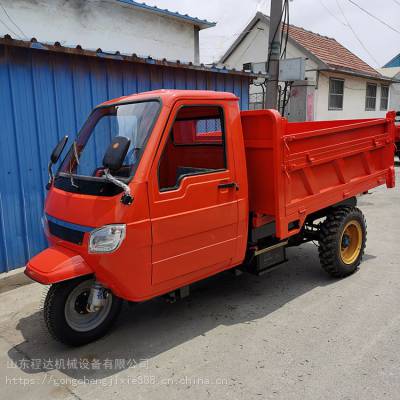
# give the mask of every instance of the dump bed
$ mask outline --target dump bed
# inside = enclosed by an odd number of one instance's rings
[[[394,187],[394,158],[395,112],[389,112],[385,118],[378,119],[325,121],[290,123],[273,110],[242,111],[241,116],[245,146],[249,189],[249,206],[253,216],[253,227],[274,221],[277,237],[283,239],[299,232],[306,218],[310,214],[386,183],[387,187]]]

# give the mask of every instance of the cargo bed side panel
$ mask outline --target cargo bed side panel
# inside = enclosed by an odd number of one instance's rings
[[[278,215],[278,235],[282,238],[298,233],[307,215],[385,183],[389,187],[394,186],[394,113],[388,113],[387,119],[377,119],[350,121],[336,121],[336,126],[331,120],[329,126],[324,122],[301,123],[287,124],[283,135],[281,180],[284,188],[284,213]]]
[[[394,187],[394,145],[395,127],[394,123],[395,113],[389,112],[386,118],[357,120],[321,121],[298,123],[289,123],[275,110],[246,111],[241,113],[244,140],[245,144],[249,187],[249,206],[253,215],[261,216],[260,220],[275,220],[276,236],[283,239],[298,233],[308,215],[386,183],[388,187]]]

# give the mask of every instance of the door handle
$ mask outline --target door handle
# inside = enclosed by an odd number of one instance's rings
[[[239,185],[237,183],[233,182],[223,182],[225,183],[220,183],[218,186],[219,189],[224,189],[235,188],[237,192],[239,189]]]

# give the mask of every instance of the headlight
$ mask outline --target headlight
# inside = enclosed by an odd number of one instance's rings
[[[126,224],[114,224],[104,226],[91,232],[89,242],[89,253],[107,253],[115,251],[121,244],[125,238],[126,232]]]

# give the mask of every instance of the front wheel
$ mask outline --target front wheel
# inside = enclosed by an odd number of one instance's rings
[[[321,226],[320,230],[319,249],[319,255],[322,268],[332,276],[336,278],[340,278],[348,276],[356,271],[362,259],[364,253],[366,242],[366,222],[361,210],[355,207],[340,207],[331,212]]]
[[[57,340],[67,345],[78,346],[86,344],[101,337],[110,329],[117,317],[121,308],[122,300],[114,295],[110,292],[108,292],[104,306],[94,312],[89,312],[87,307],[90,290],[94,282],[94,278],[90,277],[84,277],[53,284],[50,288],[45,299],[44,306],[44,320],[50,334]]]

